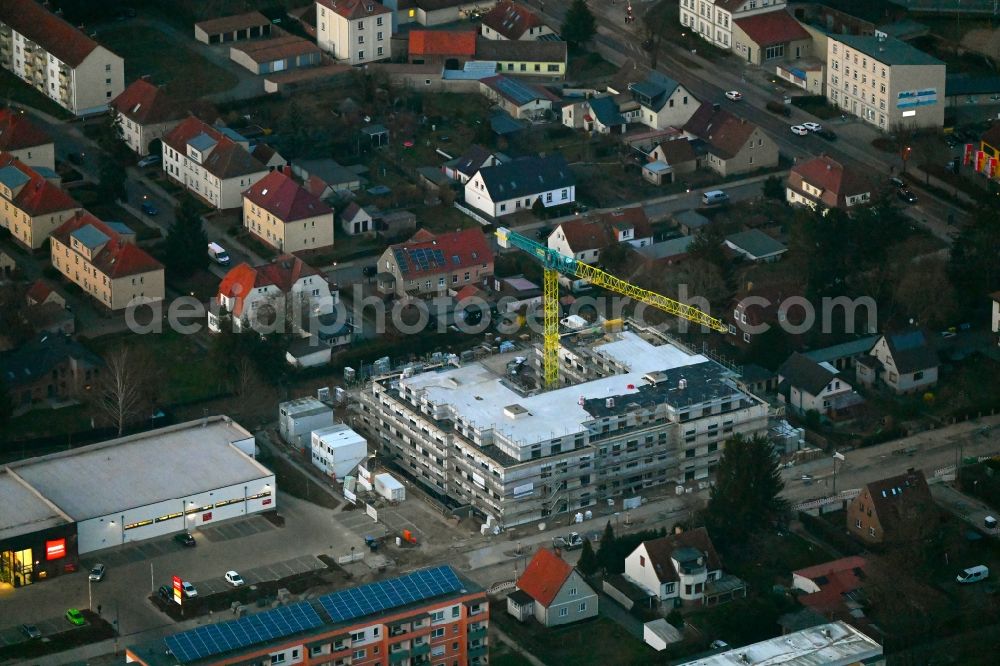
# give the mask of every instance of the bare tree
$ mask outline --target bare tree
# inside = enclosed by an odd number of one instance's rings
[[[136,418],[150,402],[150,390],[155,384],[152,365],[146,356],[123,345],[112,351],[104,358],[105,364],[95,395],[95,406],[117,429],[118,436],[122,435],[126,426]]]

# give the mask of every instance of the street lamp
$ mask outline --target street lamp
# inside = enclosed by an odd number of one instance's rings
[[[835,451],[832,457],[833,459],[833,483],[832,492],[835,497],[837,492],[836,489],[837,467],[837,460],[845,461],[845,456],[840,453]]]
[[[912,151],[912,147],[907,145],[903,148],[901,152],[901,156],[903,164],[903,173],[906,173],[906,168],[908,160]]]

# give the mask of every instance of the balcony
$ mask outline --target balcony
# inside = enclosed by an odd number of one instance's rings
[[[487,655],[488,651],[488,646],[484,644],[474,647],[470,647],[468,651],[468,658],[471,659]]]
[[[414,657],[427,654],[430,652],[430,644],[426,642],[421,644],[414,644],[411,651]]]
[[[411,650],[398,650],[389,653],[389,663],[394,664],[399,663],[409,658],[411,654]]]
[[[481,627],[476,629],[470,629],[468,632],[468,638],[470,641],[484,638],[487,634],[488,630],[487,627]]]

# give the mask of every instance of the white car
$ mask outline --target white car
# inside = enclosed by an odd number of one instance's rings
[[[742,98],[742,94],[738,91],[728,91],[724,94],[729,100],[734,101],[740,101]]]
[[[198,593],[195,587],[189,582],[183,580],[182,584],[181,584],[184,596],[188,598],[192,598],[197,597]]]
[[[809,130],[805,127],[801,125],[794,125],[790,127],[792,133],[800,136],[804,136],[809,134]]]
[[[245,582],[241,575],[235,571],[228,571],[225,575],[225,581],[234,587],[244,586]]]
[[[812,122],[805,122],[801,125],[811,132],[818,132],[823,129],[820,124]]]

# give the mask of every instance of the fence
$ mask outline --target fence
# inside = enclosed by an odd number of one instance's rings
[[[801,512],[816,511],[821,514],[823,507],[833,504],[839,504],[852,499],[860,495],[861,489],[850,489],[841,492],[834,496],[807,501],[793,506],[793,510]]]
[[[489,226],[493,223],[470,209],[460,204],[460,203],[456,201],[452,203],[455,208],[467,216],[477,221],[484,226]]]

